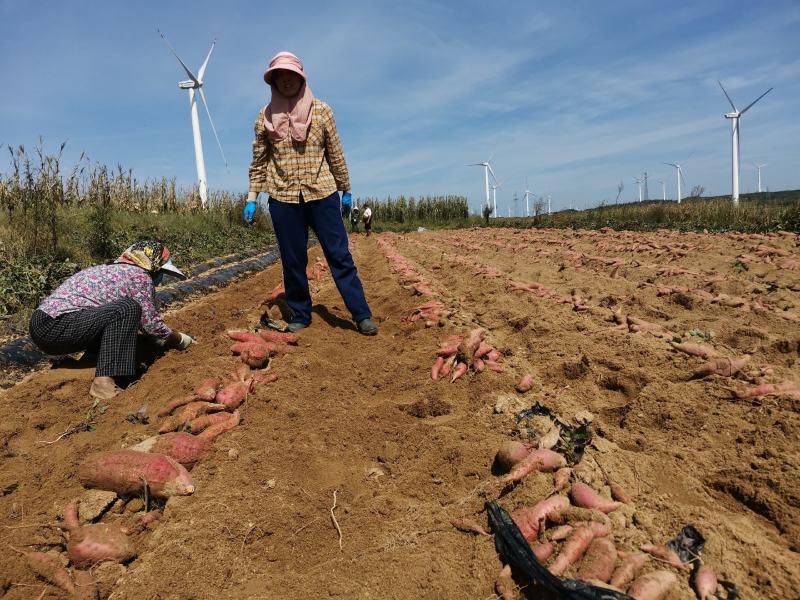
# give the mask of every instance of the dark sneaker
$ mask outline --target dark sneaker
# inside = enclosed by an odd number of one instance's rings
[[[378,334],[378,327],[376,323],[370,318],[366,318],[358,322],[357,325],[358,330],[361,334],[371,336]]]
[[[293,333],[308,327],[310,325],[307,323],[297,322],[293,322],[288,324],[286,328],[287,331]]]

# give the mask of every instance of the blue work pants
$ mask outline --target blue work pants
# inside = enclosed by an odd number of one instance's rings
[[[299,203],[288,203],[269,197],[269,209],[281,256],[287,303],[293,314],[292,322],[310,323],[312,304],[306,270],[308,263],[307,243],[309,227],[314,232],[320,244],[336,285],[348,310],[356,323],[371,316],[360,279],[349,249],[348,237],[342,220],[339,193],[335,192],[324,199],[307,202],[301,197]]]

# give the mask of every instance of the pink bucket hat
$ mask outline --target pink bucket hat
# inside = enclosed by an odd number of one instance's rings
[[[306,75],[304,71],[302,63],[296,55],[286,51],[282,51],[275,55],[271,60],[268,67],[263,76],[265,82],[270,85],[272,84],[272,74],[275,70],[282,69],[295,72],[306,80]]]

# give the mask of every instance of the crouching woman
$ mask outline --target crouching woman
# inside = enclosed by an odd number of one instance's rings
[[[29,329],[32,340],[43,352],[56,355],[88,350],[97,351],[96,373],[90,389],[90,396],[104,400],[111,399],[121,391],[115,379],[136,376],[136,351],[137,333],[140,328],[161,347],[185,350],[193,341],[189,335],[172,330],[163,321],[155,303],[155,285],[159,284],[165,273],[182,279],[186,276],[173,265],[168,249],[159,241],[149,240],[133,244],[112,264],[92,266],[80,271],[63,282],[32,314]]]

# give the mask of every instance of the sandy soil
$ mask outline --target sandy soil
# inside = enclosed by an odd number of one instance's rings
[[[545,404],[567,420],[584,410],[594,414],[595,439],[584,457],[581,476],[606,494],[610,478],[633,495],[634,505],[614,514],[612,539],[621,550],[647,542],[664,543],[690,522],[707,537],[703,560],[742,591],[742,598],[800,598],[800,548],[800,395],[791,392],[739,400],[730,390],[747,388],[760,376],[773,383],[800,384],[800,275],[797,236],[776,234],[767,237],[657,233],[474,230],[355,238],[352,248],[381,332],[374,339],[357,335],[330,277],[314,283],[315,317],[296,352],[272,362],[279,381],[257,388],[244,404],[242,425],[216,441],[214,454],[191,471],[198,487],[193,496],[169,500],[162,522],[135,537],[140,556],[128,565],[102,565],[93,571],[104,599],[243,598],[492,598],[500,563],[491,538],[455,531],[449,520],[467,515],[486,525],[483,503],[501,494],[491,463],[500,442],[513,438],[514,416],[493,410],[500,397]],[[91,452],[128,446],[156,433],[158,424],[134,425],[125,416],[146,404],[151,412],[206,377],[225,375],[235,364],[224,329],[255,327],[264,297],[281,279],[278,265],[167,315],[170,323],[201,341],[184,353],[171,352],[152,363],[140,380],[96,416],[96,427],[44,445],[87,416],[92,365],[73,364],[38,372],[0,396],[0,491],[19,485],[0,499],[0,596],[10,599],[65,596],[37,579],[11,547],[59,551],[64,539],[57,527],[67,501],[85,494],[76,477],[77,466]],[[486,328],[488,340],[503,352],[505,373],[475,372],[454,382],[430,380],[436,347],[448,336],[478,326]],[[400,320],[428,298],[414,295],[407,277],[393,271],[379,240],[405,257],[452,313],[433,328]],[[749,366],[735,377],[690,378],[704,360],[675,351],[665,338],[671,332],[685,341],[705,342],[725,357],[752,356]],[[551,493],[552,476],[536,473],[503,492],[499,503],[509,510],[533,504]],[[658,335],[631,332],[626,315],[659,325]],[[695,598],[683,574],[667,600]],[[133,515],[116,504],[102,521],[131,523]],[[534,375],[534,389],[521,398],[513,388],[522,374]],[[330,516],[335,492],[342,545]]]

